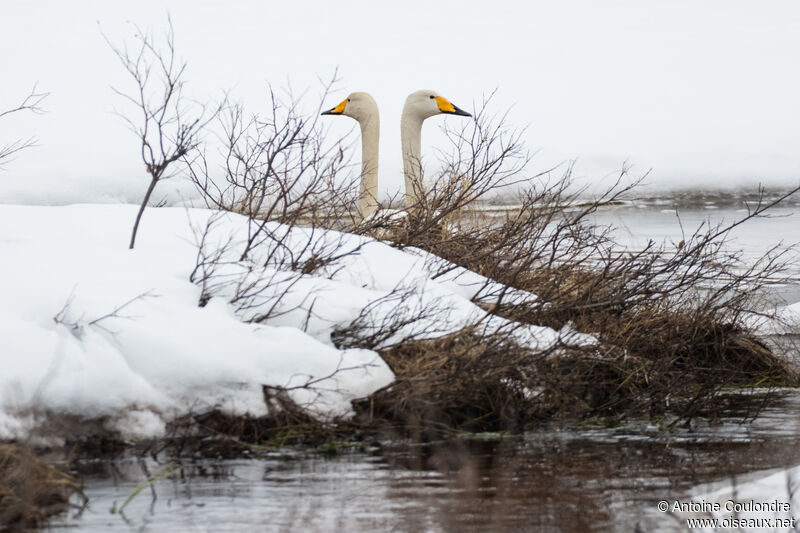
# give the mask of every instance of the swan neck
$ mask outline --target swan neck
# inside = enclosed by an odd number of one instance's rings
[[[422,173],[421,156],[421,132],[423,119],[410,113],[405,108],[401,120],[401,140],[403,156],[403,163],[406,191],[406,204],[408,208],[417,203],[417,197],[421,190]]]
[[[370,216],[377,210],[379,147],[379,117],[377,110],[364,121],[359,121],[361,129],[362,151],[362,163],[361,182],[358,203],[358,214],[363,218]]]

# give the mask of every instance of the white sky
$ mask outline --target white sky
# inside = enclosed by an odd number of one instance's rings
[[[52,93],[46,102],[47,114],[0,121],[0,143],[36,133],[42,145],[21,155],[0,176],[0,202],[61,202],[118,199],[138,201],[146,182],[134,138],[112,111],[116,101],[109,86],[126,87],[127,78],[102,38],[99,27],[116,43],[133,36],[127,20],[159,30],[165,27],[167,9],[173,18],[179,54],[189,62],[189,93],[215,97],[225,88],[256,110],[262,104],[266,82],[316,90],[316,76],[329,76],[338,65],[342,81],[328,103],[331,107],[352,90],[370,91],[381,107],[381,189],[395,189],[402,183],[398,119],[406,94],[421,88],[434,89],[467,110],[484,93],[499,89],[494,105],[499,112],[513,106],[510,119],[516,126],[528,126],[527,147],[539,151],[537,169],[578,157],[577,174],[593,182],[628,162],[639,172],[654,169],[648,181],[658,187],[796,184],[800,179],[800,3],[796,0],[638,0],[460,1],[358,2],[170,1],[139,0],[135,2],[3,0],[0,4],[1,110],[13,106],[37,80],[40,89]],[[443,116],[426,121],[423,142],[429,154]],[[351,120],[327,116],[335,134],[350,131]]]

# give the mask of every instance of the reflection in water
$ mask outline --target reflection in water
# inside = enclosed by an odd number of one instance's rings
[[[258,460],[199,461],[186,464],[182,476],[156,483],[154,491],[143,490],[125,509],[125,517],[108,512],[114,505],[118,507],[145,476],[138,461],[87,464],[82,472],[87,478],[90,506],[83,514],[63,521],[81,531],[503,531],[632,531],[639,525],[641,531],[669,531],[675,521],[654,511],[658,500],[683,497],[695,485],[759,470],[800,465],[800,393],[792,392],[749,424],[726,423],[669,432],[645,424],[613,429],[549,428],[519,437],[476,439],[426,445],[392,444],[371,451],[328,459],[315,456],[278,457]],[[150,473],[158,467],[152,460],[147,462]]]

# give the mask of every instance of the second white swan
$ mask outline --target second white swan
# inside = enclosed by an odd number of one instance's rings
[[[410,94],[405,101],[401,118],[401,138],[406,196],[406,207],[410,208],[419,203],[419,195],[424,194],[422,179],[421,148],[421,132],[423,120],[438,114],[449,114],[461,116],[471,116],[471,114],[457,107],[447,99],[430,90],[419,90]]]

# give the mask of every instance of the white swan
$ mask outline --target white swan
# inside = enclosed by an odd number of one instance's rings
[[[407,98],[404,105],[401,118],[401,137],[406,196],[406,207],[410,208],[418,203],[418,195],[423,192],[422,184],[421,145],[421,134],[422,124],[425,119],[438,114],[449,114],[463,116],[471,116],[471,114],[457,107],[447,99],[430,90],[420,90],[410,94]]]
[[[377,197],[379,149],[379,114],[377,105],[372,96],[365,92],[353,92],[346,99],[330,110],[320,113],[324,115],[344,115],[354,119],[360,124],[362,143],[362,169],[360,190],[357,208],[359,215],[362,219],[369,217],[377,211],[378,206]]]

